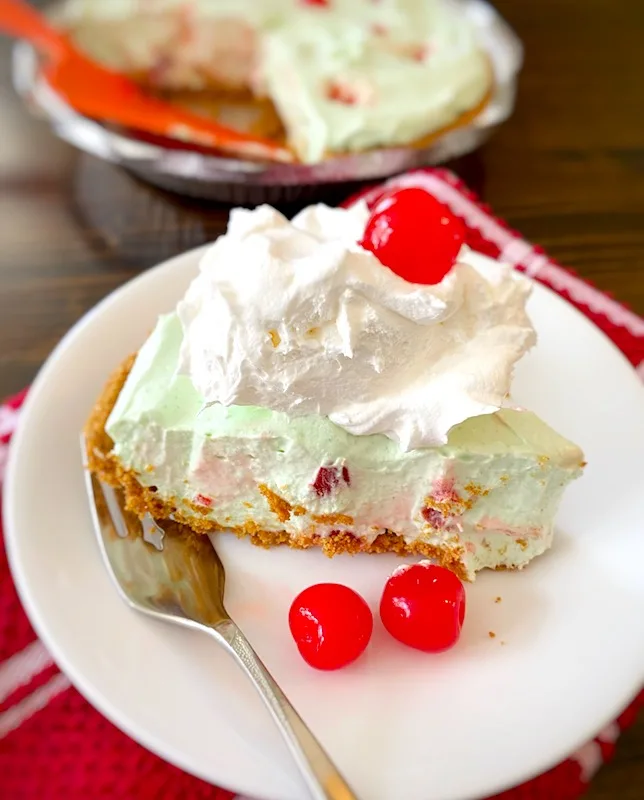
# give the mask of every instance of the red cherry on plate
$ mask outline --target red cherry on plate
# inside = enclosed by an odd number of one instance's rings
[[[334,670],[349,664],[358,658],[368,645],[373,629],[373,618],[370,608],[362,597],[347,586],[331,583],[323,583],[309,587],[301,592],[292,603],[289,614],[289,627],[301,655],[309,665],[321,670]]]
[[[406,565],[395,570],[385,585],[380,604],[380,614],[384,627],[392,636],[408,646],[427,652],[440,652],[454,646],[459,639],[465,615],[466,599],[463,585],[456,575],[445,568],[425,562],[412,565]]]
[[[372,252],[384,265],[409,282],[420,284],[438,284],[452,268],[465,238],[465,228],[460,219],[454,216],[448,208],[424,190],[411,187],[385,194],[376,203],[367,224],[361,246]]]

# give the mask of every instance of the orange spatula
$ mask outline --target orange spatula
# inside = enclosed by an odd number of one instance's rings
[[[0,31],[16,37],[27,39],[45,58],[43,76],[52,88],[71,106],[85,116],[167,137],[218,149],[237,156],[284,162],[293,161],[293,155],[288,149],[270,140],[241,133],[147,95],[130,79],[98,64],[80,53],[66,36],[49,24],[45,18],[22,0],[0,0]]]

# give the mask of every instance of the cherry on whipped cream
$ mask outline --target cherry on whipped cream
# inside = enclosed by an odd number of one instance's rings
[[[289,625],[291,633],[301,655],[310,666],[322,670],[334,670],[350,664],[360,656],[368,645],[373,629],[373,618],[370,608],[360,595],[345,585],[330,583],[323,583],[311,586],[302,591],[294,600],[289,611]]]
[[[456,575],[445,568],[426,562],[402,566],[395,570],[385,585],[380,604],[380,616],[386,630],[395,638],[404,644],[425,652],[441,652],[454,646],[459,639],[465,615],[466,599],[463,585]]]
[[[433,285],[441,282],[455,262],[465,238],[465,228],[460,219],[454,216],[448,208],[427,192],[419,188],[409,187],[383,195],[372,209],[361,245],[372,252],[382,263],[404,279],[412,283]]]

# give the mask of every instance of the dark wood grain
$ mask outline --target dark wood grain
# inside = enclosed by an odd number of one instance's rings
[[[481,152],[457,166],[482,192],[494,209],[530,239],[545,246],[548,252],[644,315],[644,4],[639,0],[498,0],[497,6],[523,38],[527,53],[516,114]],[[164,195],[103,164],[79,155],[55,139],[43,124],[27,116],[10,88],[8,42],[0,41],[0,397],[20,389],[30,381],[56,342],[83,313],[117,285],[163,258],[216,236],[225,226],[226,209]],[[621,740],[615,762],[601,772],[589,795],[589,800],[642,800],[644,796],[644,719]]]

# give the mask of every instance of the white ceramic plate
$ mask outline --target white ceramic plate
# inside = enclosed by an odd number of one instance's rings
[[[468,614],[460,646],[442,656],[427,656],[399,645],[378,627],[365,657],[346,670],[324,675],[305,666],[287,633],[287,610],[297,591],[316,581],[337,580],[357,588],[375,608],[386,577],[397,561],[392,557],[339,557],[330,561],[317,552],[265,551],[223,534],[219,547],[229,573],[228,607],[266,663],[360,796],[369,800],[461,800],[484,797],[528,778],[561,760],[616,716],[644,681],[644,579],[644,391],[626,360],[583,316],[546,289],[536,286],[529,307],[541,339],[537,349],[519,365],[515,397],[583,447],[589,463],[585,476],[568,490],[559,517],[559,531],[554,548],[522,573],[484,573],[468,590]],[[84,489],[79,448],[79,430],[110,371],[142,342],[159,312],[171,309],[196,270],[197,251],[149,271],[105,300],[68,334],[45,365],[29,397],[11,457],[6,492],[6,534],[14,576],[31,619],[53,656],[83,694],[117,725],[162,757],[205,779],[260,799],[299,800],[307,796],[287,753],[260,702],[233,663],[208,637],[158,624],[133,613],[120,601],[99,559]]]

